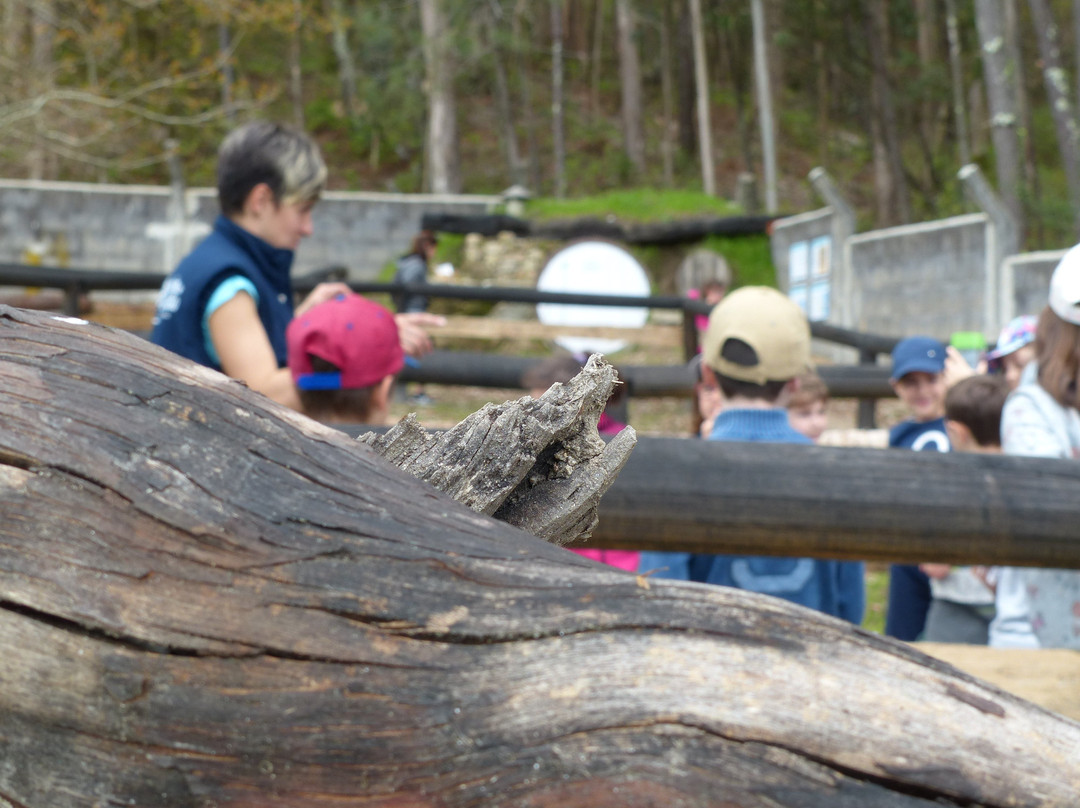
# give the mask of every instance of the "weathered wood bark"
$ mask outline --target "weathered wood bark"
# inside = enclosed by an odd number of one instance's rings
[[[554,385],[537,400],[528,396],[499,406],[489,404],[448,431],[430,434],[410,415],[384,435],[366,434],[361,439],[399,468],[443,491],[472,509],[523,529],[531,534],[560,545],[589,537],[596,525],[598,501],[625,464],[636,441],[636,433],[629,425],[606,445],[595,428],[615,385],[617,373],[614,367],[594,355],[573,381]]]
[[[104,805],[233,806],[699,805],[766,806],[1073,805],[1080,754],[1080,726],[985,685],[902,645],[779,601],[720,588],[650,581],[587,561],[468,509],[389,465],[368,447],[273,404],[239,385],[120,332],[4,307],[0,317],[0,803],[24,808]]]

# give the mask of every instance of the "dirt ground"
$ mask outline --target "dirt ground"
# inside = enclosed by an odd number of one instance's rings
[[[996,685],[1005,690],[1075,720],[1080,720],[1080,652],[1060,649],[1015,650],[939,643],[915,643],[918,650],[953,665],[963,671]]]

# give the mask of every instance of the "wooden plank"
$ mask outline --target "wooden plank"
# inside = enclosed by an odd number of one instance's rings
[[[536,321],[503,320],[492,317],[449,316],[445,326],[433,330],[432,334],[436,341],[445,338],[465,338],[491,341],[500,340],[545,340],[552,341],[559,337],[587,337],[627,341],[638,344],[676,349],[681,346],[681,328],[677,326],[657,325],[647,325],[640,328],[629,328],[546,325]]]

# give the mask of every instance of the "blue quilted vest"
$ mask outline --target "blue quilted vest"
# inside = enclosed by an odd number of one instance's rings
[[[243,275],[253,283],[259,295],[258,314],[273,347],[279,367],[285,367],[287,360],[285,332],[294,310],[290,273],[294,251],[274,247],[223,216],[217,216],[212,233],[187,255],[164,282],[158,297],[151,339],[154,343],[220,372],[220,366],[207,354],[202,327],[203,314],[210,296],[221,282],[230,276]]]

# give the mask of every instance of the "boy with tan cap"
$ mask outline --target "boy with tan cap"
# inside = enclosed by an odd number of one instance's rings
[[[775,289],[764,287],[744,287],[726,296],[712,311],[704,340],[702,373],[715,376],[724,397],[724,407],[716,419],[708,440],[806,444],[813,442],[790,426],[785,405],[798,384],[797,378],[810,368],[810,331],[807,319],[797,304]],[[659,567],[656,576],[725,585],[779,597],[860,624],[866,601],[863,563],[823,560],[674,553],[643,553],[639,569],[644,572]]]

